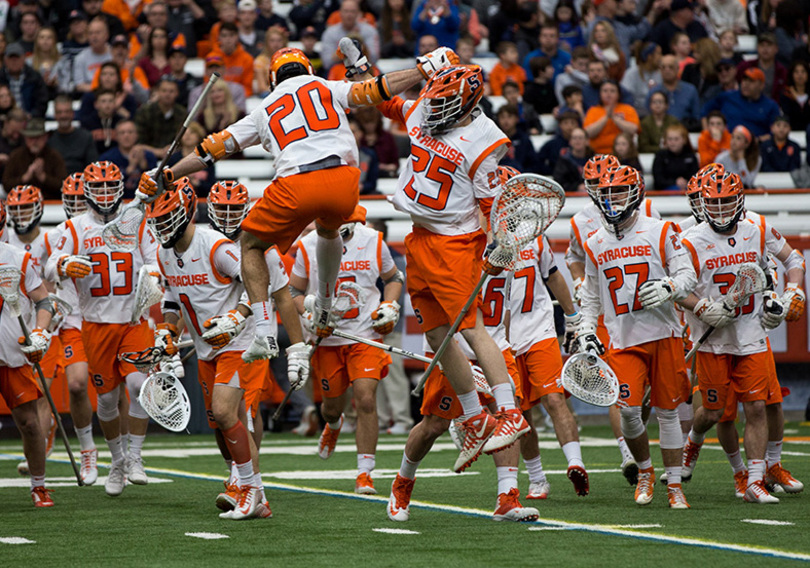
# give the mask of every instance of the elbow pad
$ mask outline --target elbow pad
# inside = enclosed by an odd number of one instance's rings
[[[352,106],[375,106],[391,99],[392,95],[389,89],[387,79],[383,75],[360,82],[352,84],[349,96]]]
[[[53,304],[49,297],[47,297],[40,300],[35,303],[35,307],[36,311],[43,310],[49,312],[53,316],[55,312]]]
[[[800,269],[804,274],[805,270],[805,260],[801,252],[795,249],[793,249],[783,263],[783,265],[786,271],[793,269]]]
[[[225,130],[207,136],[196,148],[195,152],[198,158],[200,158],[206,167],[214,162],[238,151],[239,149],[233,135]]]
[[[674,285],[672,299],[676,301],[684,300],[694,290],[697,285],[697,276],[688,255],[680,255],[671,259],[669,263],[670,277]]]
[[[404,284],[404,275],[401,270],[397,270],[397,271],[389,280],[385,280],[383,284],[396,283]]]

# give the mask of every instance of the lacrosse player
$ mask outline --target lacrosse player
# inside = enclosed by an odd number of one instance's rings
[[[621,164],[615,156],[607,154],[600,154],[594,156],[587,161],[583,169],[584,184],[592,201],[571,218],[569,246],[566,252],[565,259],[573,280],[575,302],[579,303],[579,291],[585,275],[585,254],[583,246],[586,240],[602,226],[600,209],[598,203],[599,198],[597,189],[600,176],[611,167],[617,167]],[[623,474],[631,485],[637,484],[638,467],[622,434],[620,411],[619,406],[615,405],[609,408],[609,420],[622,457],[621,469]],[[651,200],[646,197],[643,207],[639,208],[640,215],[660,219],[660,214],[653,208]],[[604,323],[604,318],[601,314],[598,321],[597,334],[604,345],[609,344],[609,338]],[[570,344],[572,323],[567,320],[565,350],[570,351]]]
[[[322,341],[312,358],[312,375],[321,387],[323,398],[321,413],[326,425],[318,441],[318,455],[323,459],[328,459],[334,451],[343,423],[342,411],[346,403],[346,391],[352,386],[354,404],[357,414],[357,430],[356,435],[358,472],[354,491],[359,494],[376,494],[371,475],[374,468],[378,433],[376,394],[378,382],[386,376],[391,357],[380,349],[338,337],[328,337]],[[337,282],[355,282],[360,288],[362,296],[360,307],[345,313],[341,319],[334,322],[337,330],[377,341],[392,331],[399,318],[400,307],[397,301],[401,295],[404,278],[396,266],[380,232],[355,223],[349,223],[339,228],[343,244],[343,253]],[[291,287],[300,315],[305,313],[305,294],[313,292],[318,278],[319,265],[313,261],[317,247],[317,234],[313,232],[301,239],[291,277]],[[379,302],[378,278],[384,282],[383,301]]]
[[[107,495],[116,496],[122,493],[127,481],[141,485],[148,483],[141,455],[149,418],[138,401],[139,390],[146,376],[131,364],[118,360],[118,354],[125,352],[141,351],[153,345],[153,335],[145,318],[131,326],[130,319],[135,299],[134,286],[141,266],[151,263],[156,256],[157,244],[153,233],[144,223],[140,230],[138,248],[132,252],[111,251],[104,243],[101,233],[104,225],[115,217],[121,206],[124,190],[123,177],[117,166],[111,162],[101,161],[87,165],[82,175],[82,184],[88,210],[66,222],[64,229],[46,264],[45,276],[54,281],[72,279],[78,292],[78,305],[82,315],[82,339],[92,380],[98,394],[97,415],[112,456],[112,465],[104,487]],[[126,384],[130,399],[129,414],[129,452],[120,433],[119,397],[121,384]]]
[[[651,406],[655,407],[660,426],[660,445],[669,483],[668,488],[669,506],[678,509],[689,508],[682,490],[681,479],[682,438],[676,408],[690,396],[690,390],[684,361],[681,327],[672,300],[682,300],[695,288],[696,276],[688,255],[671,223],[639,215],[639,209],[644,200],[644,182],[638,171],[631,167],[609,168],[600,179],[598,187],[598,204],[604,226],[587,239],[583,247],[586,253],[585,278],[580,290],[582,306],[582,323],[574,334],[574,350],[604,352],[604,347],[596,334],[598,315],[603,312],[610,337],[610,350],[606,359],[619,377],[622,431],[640,471],[634,499],[640,505],[650,504],[653,496],[654,475],[646,429],[642,418],[641,409],[646,383],[651,387]]]
[[[33,374],[31,364],[42,360],[49,347],[51,337],[48,329],[54,308],[48,298],[48,292],[34,266],[32,255],[5,243],[0,243],[0,265],[4,268],[14,267],[23,275],[8,292],[13,295],[18,295],[19,309],[30,332],[30,345],[24,345],[25,341],[19,321],[12,313],[10,305],[3,300],[0,311],[0,394],[9,408],[23,439],[23,448],[31,478],[31,496],[35,507],[52,507],[54,503],[45,485],[46,441],[38,415],[37,400],[43,396]],[[5,226],[6,218],[5,208],[0,201],[0,236]]]

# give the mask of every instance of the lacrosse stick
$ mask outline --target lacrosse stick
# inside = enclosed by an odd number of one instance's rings
[[[149,373],[152,369],[163,361],[168,356],[162,347],[152,346],[141,351],[131,352],[124,352],[118,355],[119,360],[134,365],[138,371],[145,373]],[[176,344],[178,350],[193,346],[193,340],[185,340]]]
[[[337,287],[329,318],[330,321],[336,322],[343,318],[345,314],[354,309],[358,309],[365,302],[365,293],[361,287],[355,283],[350,281],[342,281]],[[293,393],[294,389],[290,388],[273,415],[273,420],[278,420],[282,412]],[[310,363],[313,354],[324,338],[318,337],[310,354]],[[309,311],[314,313],[313,306],[308,305],[308,299],[305,299],[305,310]]]
[[[743,305],[753,294],[764,292],[767,286],[767,281],[764,273],[759,265],[752,263],[744,263],[739,266],[736,277],[734,282],[723,297],[723,303],[728,310],[735,310]],[[698,350],[716,328],[710,326],[695,344],[686,356],[686,362],[690,361],[694,357]]]
[[[177,377],[169,373],[158,372],[149,375],[142,385],[139,396],[139,402],[150,417],[163,427],[174,432],[180,432],[187,428],[190,417],[191,408],[189,398],[185,389]]]
[[[561,386],[575,397],[589,404],[602,407],[609,407],[616,403],[619,393],[619,382],[611,367],[594,353],[586,352],[572,355],[566,362],[563,368],[559,382]]]
[[[54,314],[48,327],[48,330],[52,333],[58,329],[64,321],[65,318],[71,314],[73,310],[73,306],[63,299],[54,294],[49,294],[48,299],[52,304],[54,308]]]
[[[496,246],[490,245],[491,253],[488,257],[488,261],[491,265],[508,270],[513,268],[521,250],[545,231],[558,216],[565,202],[565,194],[561,186],[552,179],[533,174],[520,174],[504,182],[502,192],[496,197],[492,206],[490,220]],[[435,354],[434,358],[412,392],[414,396],[418,395],[424,387],[427,378],[438,363],[467,313],[479,294],[488,275],[482,271],[481,277]]]
[[[145,265],[140,268],[137,281],[135,299],[132,310],[131,323],[134,324],[138,323],[142,316],[155,304],[162,300],[164,291],[160,283],[159,275],[159,268],[154,265]]]
[[[0,268],[0,296],[7,307],[12,316],[17,318],[23,335],[25,339],[25,345],[31,345],[29,333],[21,312],[19,291],[22,271],[14,267]],[[80,472],[74,457],[58,411],[49,390],[39,363],[33,363],[43,392],[47,400],[66,450],[79,486],[84,486]]]
[[[106,224],[102,231],[102,238],[105,244],[114,251],[133,252],[138,246],[138,234],[145,215],[146,202],[137,197],[124,207],[120,214],[110,222]],[[200,96],[193,106],[157,168],[158,195],[163,192],[162,181],[162,172],[166,167],[169,159],[175,151],[187,129],[198,115],[212,87],[219,78],[218,73],[213,73],[209,79]]]

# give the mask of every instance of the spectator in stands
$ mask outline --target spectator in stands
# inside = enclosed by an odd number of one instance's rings
[[[658,190],[685,190],[688,180],[699,170],[698,159],[691,145],[686,128],[682,125],[673,125],[666,129],[664,136],[664,147],[656,153],[653,164],[654,188]]]
[[[523,92],[523,101],[528,104],[535,110],[537,114],[548,114],[553,113],[558,104],[557,98],[554,93],[553,82],[554,69],[549,59],[544,57],[534,58],[530,61],[530,67],[532,71],[533,80],[527,83]]]
[[[715,110],[710,112],[705,120],[706,128],[702,131],[698,140],[698,144],[699,166],[702,167],[714,161],[719,153],[730,148],[731,134],[726,127],[726,119],[720,111]]]
[[[343,0],[340,7],[340,23],[328,27],[324,32],[321,38],[321,57],[325,69],[329,69],[335,62],[336,53],[340,39],[345,36],[354,35],[360,36],[367,48],[370,62],[374,63],[379,59],[380,49],[380,39],[376,28],[359,18],[361,13],[359,3],[355,0]],[[418,32],[414,26],[414,30],[419,36],[429,32]],[[452,42],[445,44],[450,46],[455,45],[455,38]]]
[[[417,51],[418,55],[425,55],[433,51],[439,47],[438,39],[434,36],[429,34],[427,34],[420,37],[417,42]]]
[[[195,149],[205,138],[205,131],[202,125],[196,122],[192,122],[181,139],[180,148],[170,158],[167,165],[171,167],[183,157],[192,153]],[[217,181],[215,169],[215,164],[211,163],[207,168],[198,172],[194,173],[189,176],[190,181],[196,192],[198,197],[203,198],[208,196],[211,186]]]
[[[737,80],[737,72],[736,65],[732,59],[725,58],[720,60],[716,66],[718,82],[718,88],[714,90],[716,94],[707,93],[708,98],[707,102],[723,92],[727,92],[734,91],[739,89],[739,84]]]
[[[97,69],[104,63],[112,59],[111,49],[107,42],[109,37],[108,26],[103,18],[97,17],[88,24],[88,34],[89,46],[77,55],[74,62],[73,75],[74,90],[83,93],[90,91],[93,77]]]
[[[740,89],[736,91],[724,92],[708,102],[702,110],[705,117],[711,110],[719,110],[726,118],[729,129],[734,129],[738,125],[744,125],[756,138],[765,139],[770,136],[770,125],[781,112],[777,104],[772,100],[763,94],[765,83],[765,76],[761,69],[754,67],[745,70],[740,85]]]
[[[612,153],[619,160],[622,165],[629,166],[635,168],[641,173],[643,169],[639,159],[639,152],[634,140],[634,136],[622,132],[617,135],[614,143]]]
[[[597,60],[591,60],[588,64],[588,83],[582,88],[583,92],[583,105],[586,111],[592,107],[599,104],[600,98],[601,87],[607,79],[607,67],[604,61]],[[634,100],[633,94],[619,85],[620,93],[620,102],[628,105],[632,105]]]
[[[541,25],[539,36],[539,47],[529,53],[524,57],[522,65],[529,78],[531,74],[530,62],[532,58],[539,57],[547,57],[551,62],[554,69],[554,76],[555,78],[565,72],[572,59],[570,54],[559,49],[559,32],[555,23],[549,21]]]
[[[138,66],[146,74],[150,87],[154,87],[163,75],[169,74],[171,71],[168,60],[168,54],[170,42],[167,28],[152,28],[149,33],[143,50],[144,56],[138,60]]]
[[[103,12],[114,16],[119,19],[126,30],[131,31],[135,30],[138,26],[138,19],[141,15],[144,9],[144,0],[104,0],[102,7]]]
[[[754,187],[755,179],[761,169],[762,159],[759,152],[759,143],[750,130],[741,124],[733,129],[731,137],[730,148],[722,152],[716,157],[715,161],[724,166],[726,170],[739,175],[745,187],[750,189]]]
[[[552,20],[557,24],[558,33],[563,50],[571,54],[578,47],[585,46],[585,41],[583,32],[576,9],[572,0],[560,0],[555,7]]]
[[[701,38],[695,45],[694,54],[695,62],[685,66],[681,75],[681,80],[693,84],[697,90],[701,107],[710,99],[717,95],[721,91],[717,75],[717,65],[720,61],[720,53],[716,43],[709,38]]]
[[[258,4],[258,16],[255,25],[257,29],[265,32],[269,29],[274,27],[283,29],[289,33],[290,26],[285,18],[275,13],[273,9],[273,0],[260,0]]]
[[[270,67],[270,62],[274,53],[280,49],[287,46],[288,40],[287,34],[281,29],[274,28],[269,30],[265,33],[262,51],[254,60],[254,77],[256,85],[256,92],[262,96],[270,91],[269,75]],[[302,37],[306,34],[302,33]]]
[[[39,28],[34,44],[33,51],[31,58],[26,61],[35,71],[39,72],[49,90],[49,99],[55,96],[58,83],[57,67],[60,57],[59,50],[57,44],[57,35],[54,29],[49,27]]]
[[[456,54],[459,56],[459,64],[466,65],[470,65],[474,64],[473,59],[475,56],[475,44],[470,38],[460,38],[456,44],[455,49]],[[423,36],[420,40],[426,37],[433,37],[431,36]],[[485,96],[489,94],[486,90],[485,91]],[[485,84],[485,89],[490,85]],[[422,50],[420,49],[420,55]]]
[[[599,21],[594,24],[592,32],[590,36],[589,46],[595,58],[606,63],[608,71],[608,77],[617,82],[621,80],[627,67],[626,58],[616,37],[612,24],[606,21]]]
[[[512,42],[501,42],[497,47],[496,51],[498,56],[498,61],[491,70],[489,77],[489,81],[492,95],[501,97],[503,85],[507,82],[512,82],[518,85],[521,95],[524,91],[524,84],[527,80],[527,75],[523,68],[518,64],[518,53],[517,46]]]
[[[114,111],[118,120],[132,118],[137,110],[138,104],[135,98],[126,92],[122,78],[122,72],[116,63],[111,61],[102,65],[94,82],[96,90],[82,95],[81,105],[76,117],[81,122],[85,121],[86,117],[95,113],[94,106],[96,99],[96,93],[99,89],[112,92],[115,96],[115,106]]]
[[[183,101],[187,101],[192,90],[201,84],[200,79],[186,72],[185,67],[188,60],[185,50],[181,47],[177,46],[172,46],[169,52],[169,63],[170,71],[168,75],[178,86],[179,91],[178,100]]]
[[[804,131],[810,123],[810,101],[808,85],[810,78],[810,66],[806,61],[798,60],[791,65],[788,75],[788,84],[779,101],[779,105],[790,121],[791,130]]]
[[[210,1],[204,0],[197,1],[193,0],[169,0],[166,6],[167,13],[165,26],[173,37],[184,37],[184,43],[182,47],[188,57],[197,57],[197,41],[207,33],[216,17],[214,9]],[[153,2],[148,9],[150,17],[154,17],[153,12],[157,6],[160,11],[159,3]]]
[[[221,131],[246,115],[238,109],[233,101],[230,91],[223,82],[218,82],[212,87],[211,91],[199,116],[194,118],[203,125],[206,131],[206,135]]]
[[[192,108],[201,94],[205,84],[210,78],[211,74],[215,72],[224,77],[225,69],[221,55],[209,54],[206,58],[206,64],[204,82],[191,90],[188,99],[188,108]],[[245,91],[242,85],[238,83],[226,80],[225,82],[230,90],[234,102],[241,111],[246,111],[246,98]]]
[[[543,133],[543,128],[538,114],[532,105],[529,104],[521,97],[519,89],[515,83],[509,82],[504,85],[503,95],[506,100],[506,104],[514,105],[518,110],[519,116],[519,122],[518,127],[532,135]]]
[[[778,4],[780,0],[749,0],[748,4],[747,15],[749,19],[749,29],[752,34],[757,34],[774,29],[776,25],[775,12],[775,8]]]
[[[670,49],[671,39],[676,32],[682,32],[687,34],[692,44],[701,38],[708,37],[708,33],[702,24],[695,20],[694,8],[692,4],[689,0],[672,0],[670,6],[669,17],[656,25],[653,29],[650,37],[660,45],[664,54],[670,54]]]
[[[432,35],[436,37],[440,45],[449,46],[454,46],[459,38],[460,32],[460,19],[459,10],[455,3],[448,0],[419,0],[419,2],[413,5],[413,15],[411,19],[411,26],[417,38],[423,35]]]
[[[568,86],[576,86],[582,89],[588,82],[588,64],[591,57],[589,48],[583,46],[573,49],[571,63],[565,67],[564,72],[560,74],[555,73],[554,83],[555,95],[558,101],[564,101],[563,90]]]
[[[459,29],[459,37],[467,37],[474,41],[474,45],[479,45],[483,38],[488,38],[489,32],[488,28],[483,24],[478,12],[475,7],[461,2],[455,2],[459,10],[459,16],[460,20]]]
[[[22,133],[24,145],[11,152],[3,174],[2,183],[5,188],[13,188],[14,186],[32,184],[40,188],[45,199],[61,199],[61,190],[62,182],[67,175],[64,161],[58,152],[47,145],[48,139],[43,118],[31,118],[27,123]]]
[[[376,152],[362,143],[363,137],[363,129],[355,116],[349,114],[349,124],[356,141],[358,148],[359,162],[358,167],[360,171],[359,187],[361,195],[378,194],[377,187],[379,176],[379,161]]]
[[[744,60],[742,54],[736,51],[737,41],[737,34],[732,30],[726,30],[721,32],[718,38],[718,48],[719,46],[721,60],[726,59],[732,60],[735,67]]]
[[[665,131],[671,126],[680,125],[680,121],[669,113],[669,99],[665,93],[661,91],[656,91],[650,94],[648,105],[649,114],[642,119],[640,125],[640,131],[638,137],[638,146],[641,153],[654,153],[659,151],[663,147],[662,143]]]
[[[661,58],[661,47],[654,43],[639,43],[635,50],[635,62],[625,74],[621,81],[621,86],[633,95],[633,105],[642,117],[646,112],[648,95],[651,88],[656,87],[662,84],[661,73],[659,66]]]
[[[243,86],[246,96],[252,96],[253,92],[254,64],[253,58],[246,52],[239,42],[238,30],[235,24],[225,22],[220,28],[219,39],[219,47],[211,53],[221,57],[225,68],[224,78],[229,81],[237,82]]]
[[[199,46],[205,47],[206,45],[212,49],[216,49],[219,42],[219,36],[222,24],[233,24],[235,27],[238,14],[234,0],[223,0],[217,4],[217,17],[215,22],[211,28],[208,36],[208,40],[203,40],[198,47],[199,52]]]
[[[48,101],[48,89],[41,75],[29,66],[25,64],[23,48],[18,44],[11,44],[6,49],[3,57],[4,67],[0,69],[0,85],[8,85],[17,104],[30,115],[36,117],[45,117]]]
[[[309,60],[313,68],[315,75],[322,76],[325,74],[320,53],[315,48],[319,38],[314,27],[309,26],[300,33],[300,39],[302,46],[302,50]],[[280,28],[274,28],[267,31],[265,35],[265,45],[267,45],[267,34],[272,33],[277,35],[281,32]],[[286,42],[287,34],[283,34],[284,42]]]
[[[495,45],[501,41],[512,41],[516,43],[522,56],[538,47],[539,26],[546,18],[542,17],[538,8],[538,2],[534,0],[509,0],[497,3],[496,12],[489,17],[488,25],[490,32],[489,37],[490,45]]]
[[[238,5],[237,25],[240,42],[242,46],[252,57],[256,57],[260,53],[262,46],[264,33],[256,28],[257,12],[257,6],[255,0],[241,0]]]
[[[557,117],[566,112],[573,112],[578,115],[580,124],[584,121],[585,113],[583,105],[582,89],[573,85],[569,85],[563,91],[563,104],[554,109],[554,115]]]
[[[327,17],[333,12],[339,8],[340,4],[339,0],[298,0],[289,13],[289,18],[299,32],[309,26],[314,27],[319,37],[325,31]]]
[[[12,108],[2,122],[2,129],[0,129],[0,180],[2,180],[5,168],[7,164],[12,151],[21,146],[23,142],[22,132],[25,127],[27,116],[25,112],[20,108]]]
[[[163,157],[175,135],[182,125],[187,112],[185,107],[181,106],[177,101],[179,91],[177,86],[170,78],[162,78],[157,86],[157,95],[155,100],[139,108],[134,119],[138,129],[138,141],[159,158]]]
[[[150,85],[147,75],[142,67],[136,66],[134,61],[129,58],[129,43],[126,36],[120,35],[113,38],[111,42],[112,61],[102,64],[101,68],[111,63],[115,63],[117,67],[117,78],[115,87],[109,85],[105,88],[114,88],[116,93],[123,92],[132,97],[137,104],[142,104],[148,101],[150,94]],[[95,73],[91,87],[98,88],[100,81],[100,68]],[[135,108],[130,108],[130,112],[134,114]]]
[[[773,31],[777,47],[777,61],[785,67],[789,67],[795,57],[794,53],[807,48],[807,37],[804,29],[808,19],[803,13],[802,8],[797,0],[780,0],[775,10],[776,26]]]
[[[61,58],[57,65],[55,72],[58,78],[58,91],[64,93],[71,93],[74,91],[73,84],[73,70],[76,56],[82,51],[89,46],[88,39],[88,24],[84,13],[78,10],[74,10],[70,12],[68,20],[68,30],[61,47]]]
[[[115,145],[115,125],[124,118],[116,112],[116,96],[114,91],[100,88],[94,92],[93,109],[90,113],[80,113],[80,125],[90,132],[96,145],[97,153],[101,155]]]
[[[737,0],[706,0],[706,6],[708,10],[710,21],[715,30],[731,30],[739,34],[748,34],[748,26],[745,7]]]
[[[498,125],[511,141],[511,145],[506,154],[501,160],[501,165],[512,166],[522,172],[533,172],[536,168],[537,156],[528,133],[524,130],[519,128],[520,115],[517,106],[507,103],[499,108],[496,115]]]
[[[66,95],[59,95],[54,101],[54,117],[57,123],[57,129],[49,134],[48,145],[53,148],[63,157],[67,172],[71,173],[83,170],[85,166],[98,159],[98,153],[92,134],[83,128],[73,126],[74,113],[71,98]]]
[[[629,58],[632,46],[637,42],[645,39],[649,34],[652,22],[659,12],[658,2],[651,2],[652,11],[644,18],[639,18],[636,13],[636,0],[595,0],[593,4],[596,11],[596,15],[588,26],[588,35],[592,35],[596,23],[601,22],[610,23],[614,30],[624,57]]]
[[[119,167],[124,177],[124,198],[133,198],[142,173],[156,167],[157,163],[156,156],[144,146],[137,144],[138,138],[136,124],[131,120],[125,120],[118,123],[116,127],[116,136],[118,145],[100,156],[101,160],[113,162]]]
[[[798,144],[788,139],[791,128],[789,120],[783,116],[779,116],[771,126],[771,138],[760,145],[760,152],[762,160],[760,172],[789,172],[801,168],[801,150]]]
[[[662,78],[662,84],[652,89],[649,93],[662,92],[667,96],[669,105],[668,113],[676,118],[691,131],[700,131],[700,105],[698,92],[695,86],[678,78],[678,64],[675,55],[667,55],[662,57],[659,66]]]
[[[5,118],[12,109],[18,108],[15,100],[8,85],[0,85],[0,120]]]
[[[553,172],[554,164],[560,157],[565,149],[569,147],[570,136],[574,129],[581,126],[581,119],[576,113],[568,111],[560,114],[558,118],[558,129],[554,136],[543,145],[538,153],[538,161],[537,172],[543,175],[551,175]]]
[[[20,19],[20,35],[15,42],[23,47],[26,56],[30,56],[33,52],[35,40],[38,32],[42,26],[42,22],[39,15],[35,12],[31,12],[22,15]]]
[[[692,45],[687,35],[681,32],[677,32],[673,36],[671,40],[670,50],[672,55],[675,56],[678,63],[679,74],[679,78],[683,71],[684,67],[695,62],[695,58],[692,55]]]
[[[785,88],[787,81],[787,69],[775,59],[778,50],[774,34],[770,32],[764,32],[758,37],[757,46],[758,58],[748,61],[744,61],[738,65],[737,72],[738,80],[742,80],[743,74],[747,69],[753,68],[757,68],[761,70],[765,78],[764,85],[764,91],[768,96],[774,100],[778,100]]]
[[[635,135],[638,131],[640,122],[634,107],[619,101],[619,87],[616,82],[608,80],[601,85],[600,92],[600,104],[590,107],[587,112],[584,123],[584,127],[590,139],[590,144],[596,153],[610,153],[616,136],[620,131]]]
[[[384,0],[380,20],[378,24],[381,47],[381,58],[411,58],[415,48],[415,36],[410,24],[411,20],[411,14],[409,4],[404,0]]]
[[[563,188],[567,192],[576,192],[585,190],[582,172],[585,164],[594,154],[588,143],[588,136],[582,128],[575,128],[571,133],[568,150],[564,151],[555,163],[552,176]]]
[[[127,33],[120,19],[111,14],[108,14],[102,11],[103,0],[82,0],[81,4],[83,13],[85,14],[87,21],[92,22],[95,18],[100,18],[106,23],[108,35],[113,36]]]
[[[375,107],[360,107],[352,111],[362,131],[362,145],[373,150],[378,158],[380,177],[397,177],[399,165],[399,155],[397,145],[393,135],[384,128],[382,113]]]

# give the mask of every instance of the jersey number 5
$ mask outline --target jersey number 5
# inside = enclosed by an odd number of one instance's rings
[[[285,94],[265,109],[269,119],[269,129],[276,140],[281,151],[291,143],[305,138],[309,135],[309,131],[316,132],[337,129],[340,125],[340,119],[333,105],[331,93],[327,87],[317,81],[313,81],[302,86],[294,94]],[[286,132],[281,121],[290,115],[297,107],[302,112],[307,126],[299,126]]]
[[[452,174],[458,169],[456,164],[438,155],[431,155],[428,151],[413,144],[411,148],[412,153],[413,171],[417,174],[427,171],[426,178],[439,184],[439,190],[436,197],[417,192],[413,186],[414,180],[413,176],[404,189],[405,194],[413,201],[428,208],[439,211],[443,210],[446,206],[453,183]]]
[[[637,290],[642,284],[648,280],[649,272],[649,266],[647,262],[624,265],[624,267],[610,267],[604,271],[605,277],[609,280],[608,287],[616,315],[620,315],[628,313],[631,311],[640,311],[643,309],[638,298]],[[636,280],[633,295],[634,299],[632,309],[628,307],[628,303],[619,303],[617,297],[617,292],[625,285],[625,276],[636,275]]]

